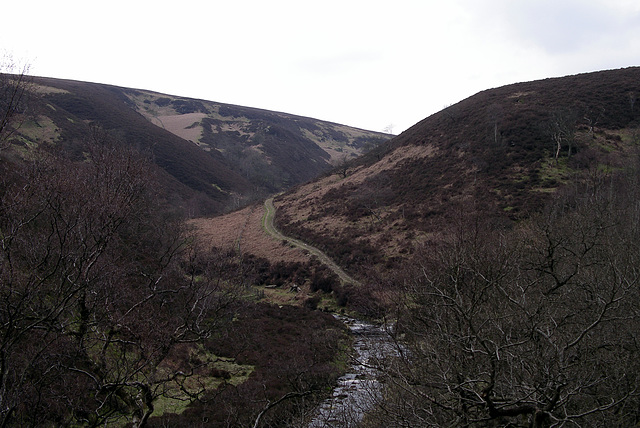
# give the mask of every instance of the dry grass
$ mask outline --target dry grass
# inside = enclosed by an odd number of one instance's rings
[[[62,89],[44,85],[38,84],[32,84],[31,88],[35,93],[43,95],[54,94],[69,93],[69,91]]]
[[[415,146],[411,145],[396,149],[380,161],[368,167],[361,166],[350,171],[348,177],[344,178],[337,174],[327,176],[305,185],[299,187],[274,201],[274,205],[279,209],[288,214],[293,221],[300,220],[306,220],[318,207],[319,202],[327,192],[345,185],[360,186],[368,179],[386,171],[394,170],[405,160],[433,157],[437,154],[437,148],[431,145],[423,146]],[[343,228],[353,224],[337,217],[325,217],[312,227],[317,230]]]
[[[306,262],[309,258],[300,249],[294,248],[271,237],[262,229],[262,218],[264,214],[264,207],[259,204],[231,213],[218,217],[194,219],[188,223],[194,227],[199,240],[205,246],[212,246],[223,249],[238,249],[243,253],[247,253],[264,258],[273,263],[281,261],[288,262]]]
[[[190,113],[186,114],[178,114],[159,116],[154,117],[149,119],[154,123],[158,124],[168,131],[186,140],[193,142],[198,142],[202,134],[202,126],[198,125],[193,127],[190,126],[196,122],[200,122],[207,115],[203,113]]]

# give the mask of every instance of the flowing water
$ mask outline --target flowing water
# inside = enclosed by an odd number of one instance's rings
[[[379,380],[379,374],[374,367],[379,359],[395,354],[394,348],[384,327],[375,325],[361,321],[339,316],[338,318],[345,322],[354,336],[354,346],[351,365],[347,373],[338,379],[338,384],[334,389],[332,395],[321,404],[316,415],[310,424],[309,428],[329,427],[342,428],[355,427],[362,419],[365,413],[374,406],[382,391],[382,385]]]

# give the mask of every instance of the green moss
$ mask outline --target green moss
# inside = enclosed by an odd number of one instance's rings
[[[548,158],[543,161],[538,171],[541,180],[550,180],[563,181],[567,179],[572,173],[572,169],[568,165],[568,158],[562,158],[556,159]]]
[[[230,193],[222,189],[219,185],[215,183],[211,183],[211,186],[221,193],[226,195]]]
[[[237,364],[233,358],[224,358],[218,357],[213,354],[202,349],[191,353],[201,359],[205,359],[210,362],[206,367],[207,373],[192,376],[169,385],[166,393],[154,402],[155,409],[153,416],[161,416],[165,414],[182,414],[194,399],[194,396],[199,396],[208,391],[214,390],[224,383],[237,386],[245,382],[254,370],[254,366]],[[178,384],[182,381],[182,385]]]

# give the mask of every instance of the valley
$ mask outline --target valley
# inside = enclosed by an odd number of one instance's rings
[[[314,256],[318,258],[320,262],[330,268],[333,273],[337,275],[341,282],[357,286],[361,285],[351,277],[323,252],[314,247],[296,239],[284,235],[275,228],[274,223],[274,218],[276,213],[273,198],[267,198],[264,204],[265,211],[262,224],[265,231],[274,238],[288,243],[302,250],[310,256]]]
[[[640,112],[635,101],[640,89],[640,68],[634,67],[508,85],[481,92],[426,118],[396,137],[293,115],[127,88],[37,77],[26,87],[12,76],[0,76],[6,93],[24,88],[24,100],[3,99],[0,133],[0,426],[174,426],[275,427],[340,426],[379,428],[390,426],[548,427],[557,426],[632,426],[640,422],[640,287]]]

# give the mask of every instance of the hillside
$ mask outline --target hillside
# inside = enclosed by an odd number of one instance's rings
[[[0,72],[0,301],[0,425],[10,427],[33,426],[194,426],[251,426],[262,420],[265,426],[286,426],[301,410],[310,414],[343,370],[341,365],[349,340],[341,323],[330,315],[301,306],[281,306],[268,302],[250,287],[255,276],[263,275],[264,263],[256,259],[253,273],[237,255],[199,246],[175,208],[222,210],[230,193],[252,188],[250,182],[228,169],[221,154],[211,154],[155,125],[133,111],[119,89],[69,82],[54,88]],[[34,89],[42,98],[33,100]]]
[[[286,187],[312,179],[332,166],[356,157],[389,139],[391,135],[368,131],[300,116],[247,107],[169,96],[147,91],[129,90],[125,93],[136,104],[136,109],[151,122],[197,145],[207,152],[218,151],[240,171],[254,183],[272,191],[279,191]]]
[[[98,125],[112,136],[151,154],[155,162],[163,171],[165,187],[169,189],[171,203],[183,206],[191,215],[220,213],[240,206],[246,202],[309,180],[330,169],[332,165],[352,158],[388,139],[387,135],[288,114],[185,98],[114,86],[48,78],[34,78],[34,86],[40,96],[32,107],[32,120],[24,122],[13,140],[29,145],[45,140],[76,151],[77,141],[89,138],[91,125]]]
[[[372,400],[365,415],[360,404],[343,415],[369,428],[396,426],[635,426],[640,420],[640,287],[640,119],[635,100],[640,88],[640,67],[510,85],[481,92],[424,120],[396,138],[351,161],[338,155],[337,167],[314,181],[224,215],[185,220],[176,207],[191,215],[222,212],[267,192],[274,182],[247,173],[282,161],[277,177],[288,183],[307,157],[329,160],[331,147],[357,149],[355,130],[341,147],[325,128],[297,117],[242,108],[231,113],[226,106],[101,85],[38,78],[23,98],[14,96],[24,81],[0,73],[0,306],[1,368],[0,422],[3,426],[98,425],[165,426],[308,426],[318,406],[350,361],[350,339],[340,321],[326,310],[378,321],[384,336],[371,337],[366,365],[373,378],[343,390],[347,396],[357,387]],[[329,145],[311,145],[297,138],[306,130]],[[250,167],[232,163],[238,151]],[[229,141],[237,137],[242,151]]]
[[[381,271],[399,267],[424,240],[438,239],[444,229],[472,214],[498,227],[504,228],[541,210],[550,197],[581,174],[612,170],[621,166],[638,143],[640,111],[635,104],[636,94],[640,93],[640,68],[628,68],[510,85],[481,92],[423,120],[397,137],[343,168],[337,169],[313,182],[299,186],[275,199],[278,226],[286,233],[320,247],[356,276],[376,265]]]
[[[422,121],[391,141],[352,164],[346,177],[342,174],[327,175],[313,183],[302,186],[276,199],[279,226],[288,233],[313,243],[331,254],[345,266],[356,271],[370,265],[393,267],[414,250],[415,244],[438,235],[443,228],[472,212],[485,220],[504,226],[539,211],[550,196],[580,174],[618,168],[638,144],[640,111],[635,103],[640,87],[640,68],[629,68],[511,85],[481,92]]]

